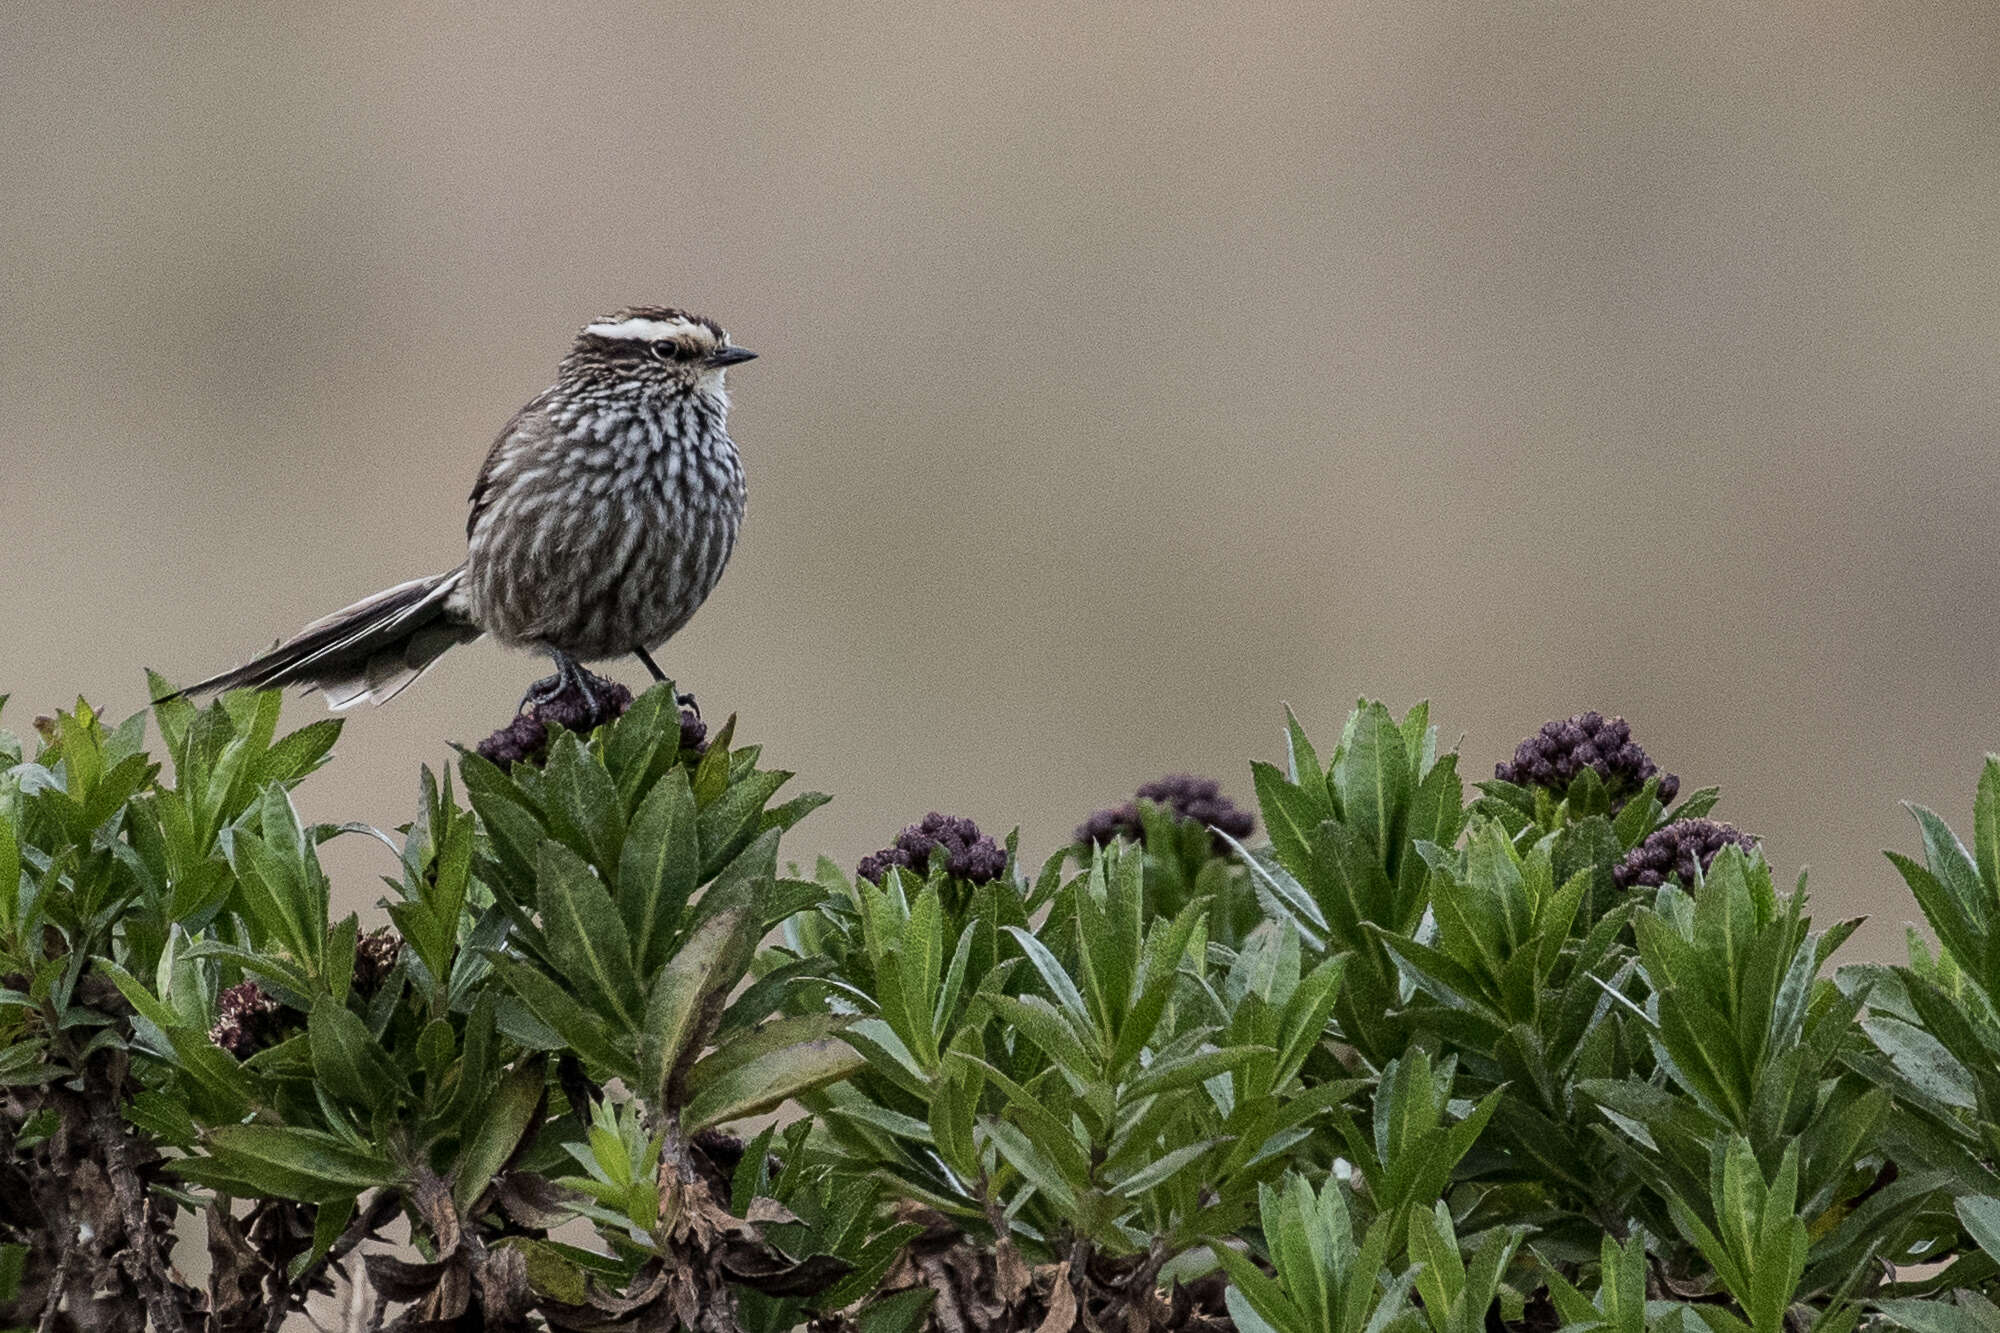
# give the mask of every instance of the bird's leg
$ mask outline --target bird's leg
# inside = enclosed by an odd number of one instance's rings
[[[655,662],[648,651],[642,647],[634,647],[634,654],[648,670],[655,682],[663,682],[667,680],[666,675]],[[691,710],[697,719],[702,716],[694,696],[690,693],[677,692],[675,697],[677,706]]]
[[[575,691],[581,698],[588,714],[595,717],[599,708],[599,701],[592,685],[593,675],[575,658],[559,650],[554,650],[559,675],[565,682],[566,687]]]

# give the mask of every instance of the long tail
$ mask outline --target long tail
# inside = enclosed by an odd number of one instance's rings
[[[178,691],[168,697],[244,687],[262,688],[304,684],[320,687],[330,707],[339,711],[364,701],[383,704],[412,683],[450,647],[478,638],[482,630],[466,621],[453,599],[464,574],[463,566],[447,573],[409,581],[373,595],[314,623],[253,661]]]

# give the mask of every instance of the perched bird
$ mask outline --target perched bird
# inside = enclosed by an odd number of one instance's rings
[[[717,583],[734,545],[745,509],[745,482],[738,452],[727,432],[726,369],[754,358],[708,318],[669,308],[631,307],[582,328],[553,385],[516,413],[493,444],[471,493],[467,561],[451,571],[399,584],[315,622],[255,660],[189,687],[183,693],[301,683],[320,687],[334,710],[393,698],[453,646],[489,634],[504,644],[547,652],[557,673],[531,687],[522,705],[570,691],[593,696],[582,662],[635,654],[657,680],[666,678],[650,654],[689,621]]]

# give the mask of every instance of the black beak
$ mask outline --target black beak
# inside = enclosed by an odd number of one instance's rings
[[[727,347],[707,357],[705,364],[712,368],[722,368],[742,363],[756,358],[758,354],[745,348],[737,347]]]

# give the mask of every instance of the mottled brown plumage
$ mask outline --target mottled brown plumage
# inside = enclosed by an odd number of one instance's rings
[[[578,663],[635,653],[658,678],[650,653],[684,626],[715,586],[735,544],[746,501],[739,455],[727,432],[726,369],[755,355],[732,345],[722,327],[703,317],[664,307],[631,307],[585,327],[561,366],[556,383],[514,415],[491,448],[472,491],[466,562],[450,572],[397,585],[313,624],[256,660],[197,684],[186,692],[305,683],[321,687],[334,708],[394,697],[450,647],[488,633],[507,645],[546,651],[559,671],[529,694],[588,687]]]

